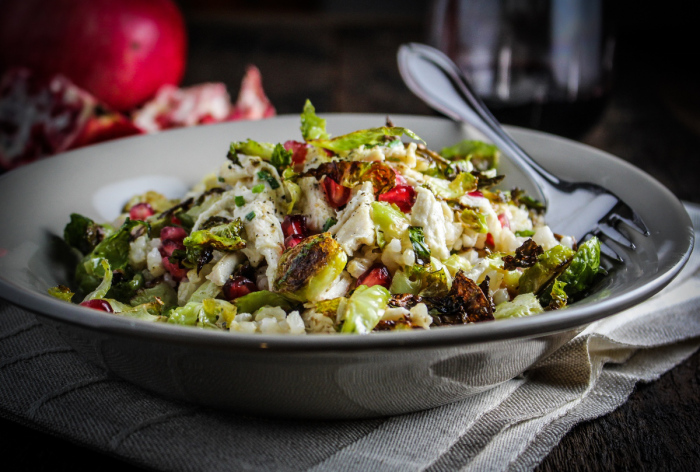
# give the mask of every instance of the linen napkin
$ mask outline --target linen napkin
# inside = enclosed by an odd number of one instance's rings
[[[348,421],[290,421],[253,418],[166,400],[113,377],[86,362],[51,329],[39,323],[32,314],[0,300],[0,412],[2,416],[66,438],[137,465],[158,470],[398,470],[529,470],[536,466],[575,424],[609,413],[625,402],[638,381],[651,382],[695,352],[700,344],[700,250],[695,250],[683,272],[663,291],[642,304],[595,323],[523,375],[482,394],[432,410],[383,419]],[[696,229],[700,227],[700,205],[685,204]]]

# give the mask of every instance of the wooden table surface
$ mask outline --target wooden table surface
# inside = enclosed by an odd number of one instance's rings
[[[299,113],[306,97],[312,100],[319,112],[373,112],[385,114],[433,114],[429,109],[405,88],[398,73],[395,56],[398,45],[410,41],[425,41],[425,23],[413,17],[402,18],[301,15],[211,14],[201,12],[188,16],[190,50],[185,85],[209,81],[224,81],[235,95],[247,63],[260,67],[266,92],[280,114]],[[619,33],[616,80],[609,103],[597,123],[576,139],[619,156],[651,174],[682,199],[700,203],[700,78],[689,65],[697,61],[697,54],[672,48],[687,37],[669,32],[661,21],[656,35],[647,34],[652,18],[630,16]],[[547,457],[537,470],[700,470],[700,354],[696,354],[652,383],[639,385],[626,404],[607,416],[576,425]],[[13,433],[3,439],[3,461],[22,460],[23,466],[16,470],[86,470],[116,465],[127,471],[130,465],[0,418],[0,430]]]

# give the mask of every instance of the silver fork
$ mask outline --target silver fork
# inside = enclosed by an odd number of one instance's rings
[[[404,81],[411,91],[434,109],[456,121],[470,124],[485,135],[531,179],[545,199],[547,224],[556,233],[574,236],[577,241],[582,241],[594,234],[601,240],[601,251],[609,257],[622,262],[621,250],[613,248],[616,243],[633,250],[636,248],[629,235],[622,226],[633,229],[645,236],[650,235],[647,227],[631,207],[607,189],[593,183],[564,181],[537,164],[504,130],[500,124],[473,90],[469,82],[456,65],[439,50],[423,44],[409,43],[401,46],[398,51],[399,70]]]

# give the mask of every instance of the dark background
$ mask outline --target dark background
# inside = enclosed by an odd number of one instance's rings
[[[306,97],[312,100],[318,112],[373,112],[385,114],[430,114],[434,113],[407,90],[399,77],[395,56],[398,45],[408,41],[426,41],[428,1],[379,0],[352,2],[337,0],[288,2],[281,0],[234,1],[214,0],[178,0],[186,18],[189,35],[188,65],[183,86],[209,81],[224,82],[235,99],[246,64],[254,64],[261,70],[265,91],[279,114],[299,113]],[[700,204],[700,74],[696,71],[700,56],[697,9],[691,1],[642,2],[630,0],[606,0],[606,13],[616,32],[615,76],[610,96],[597,121],[568,136],[609,152],[645,170],[673,191],[679,198]],[[540,470],[700,470],[700,355],[696,354],[652,384],[638,386],[628,402],[610,415],[576,426],[541,464]],[[3,463],[17,463],[16,470],[85,470],[114,466],[128,469],[128,464],[5,420],[0,420],[0,430],[12,433],[3,439]]]

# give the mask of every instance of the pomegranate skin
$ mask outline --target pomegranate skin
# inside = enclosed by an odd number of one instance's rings
[[[4,69],[14,66],[24,66],[44,75],[61,73],[117,111],[127,111],[141,104],[153,96],[159,87],[165,84],[179,85],[184,73],[186,58],[186,35],[183,16],[172,0],[4,0],[0,4],[0,67]]]

